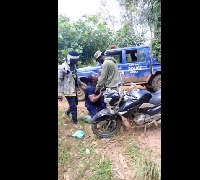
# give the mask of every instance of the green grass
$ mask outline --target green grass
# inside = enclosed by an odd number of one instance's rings
[[[64,120],[61,116],[63,115],[64,111],[58,110],[58,125],[63,125],[64,121]]]
[[[73,161],[68,149],[64,146],[60,146],[62,147],[58,147],[58,162],[64,165],[68,166],[72,164],[73,162]]]
[[[59,127],[58,135],[62,138],[58,142],[58,160],[59,164],[61,164],[60,168],[67,168],[71,169],[76,168],[76,172],[70,171],[73,175],[73,179],[76,180],[82,180],[80,179],[89,180],[112,180],[113,175],[112,172],[112,161],[108,160],[104,160],[104,156],[102,156],[102,154],[95,150],[95,145],[92,145],[92,143],[97,138],[93,134],[89,129],[88,124],[83,121],[79,121],[79,125],[83,128],[80,128],[84,131],[85,135],[85,139],[78,139],[70,137],[67,137],[63,139],[65,130],[68,131],[68,127],[69,129],[71,128],[67,126],[63,129],[62,125],[65,120],[61,117],[63,115],[64,111],[62,111],[58,110],[58,123]],[[90,149],[90,154],[86,154],[86,149]]]
[[[73,151],[78,152],[81,158],[81,163],[85,165],[82,167],[78,167],[77,170],[77,175],[75,178],[75,180],[80,180],[82,177],[87,176],[87,179],[90,180],[112,180],[113,175],[112,174],[112,161],[102,160],[102,155],[99,153],[95,152],[95,148],[90,145],[88,144],[90,143],[85,144],[83,141],[79,140],[79,142],[74,146],[72,148]],[[86,154],[86,149],[88,149],[90,150],[90,154]]]
[[[74,152],[75,151],[78,151],[80,156],[81,156],[81,163],[85,164],[84,165],[83,167],[80,167],[76,170],[78,171],[75,180],[80,180],[82,177],[87,176],[89,180],[111,180],[113,175],[112,174],[112,162],[110,161],[102,161],[102,157],[101,154],[96,153],[94,148],[93,147],[89,145],[85,145],[81,140],[77,145],[73,147]],[[90,154],[86,154],[86,148],[90,150]],[[91,173],[88,173],[89,172]]]
[[[89,146],[88,147],[82,146],[79,150],[82,156],[85,157],[92,155],[93,155],[94,151],[94,148]],[[90,154],[86,154],[86,149],[89,149],[90,150]]]
[[[58,118],[62,117],[61,116],[64,112],[65,111],[59,110],[58,111]]]
[[[89,179],[92,180],[111,180],[113,178],[112,169],[112,161],[108,160],[107,161],[103,161],[98,164],[97,169],[93,176]]]
[[[161,179],[160,168],[157,164],[152,161],[148,156],[148,152],[141,152],[139,148],[136,145],[132,144],[129,148],[129,153],[135,168],[135,175],[137,179],[138,180],[159,180]]]

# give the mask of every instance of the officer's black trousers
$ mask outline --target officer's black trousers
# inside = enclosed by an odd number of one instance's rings
[[[71,97],[67,97],[66,95],[66,98],[69,104],[69,109],[67,110],[67,114],[71,113],[72,115],[72,119],[74,123],[77,123],[77,103],[76,96]]]

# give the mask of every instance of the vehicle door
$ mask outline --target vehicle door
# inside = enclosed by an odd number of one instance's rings
[[[137,71],[137,75],[138,79],[137,80],[138,83],[146,82],[149,78],[151,75],[151,68],[149,58],[148,48],[144,48],[142,49],[138,49],[137,52],[137,63],[136,61],[135,66]]]
[[[134,64],[130,63],[127,63],[127,59],[126,52],[124,49],[122,52],[122,58],[121,62],[118,66],[119,72],[122,78],[124,83],[129,83],[131,82],[136,83],[138,78],[137,76],[137,72],[135,70],[134,72],[133,66],[134,68]]]

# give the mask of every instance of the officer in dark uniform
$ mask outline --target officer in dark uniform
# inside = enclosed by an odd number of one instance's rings
[[[72,119],[75,125],[76,123],[77,125],[77,109],[78,101],[76,89],[78,86],[77,69],[76,71],[75,65],[78,61],[79,57],[79,54],[76,52],[72,51],[67,54],[67,56],[66,60],[61,66],[58,76],[58,83],[59,87],[58,88],[58,92],[64,95],[66,98],[69,104],[69,108],[66,112],[66,113],[69,117],[70,112],[72,115]]]

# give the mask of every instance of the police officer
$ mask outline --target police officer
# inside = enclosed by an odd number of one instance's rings
[[[75,65],[78,61],[79,57],[79,54],[76,52],[72,51],[67,54],[67,56],[66,61],[62,64],[58,74],[58,92],[63,94],[66,98],[69,104],[69,108],[66,112],[66,113],[69,117],[70,112],[72,115],[72,119],[74,124],[77,124],[77,109],[78,101],[77,96],[76,89],[78,86],[77,69],[76,71]]]

